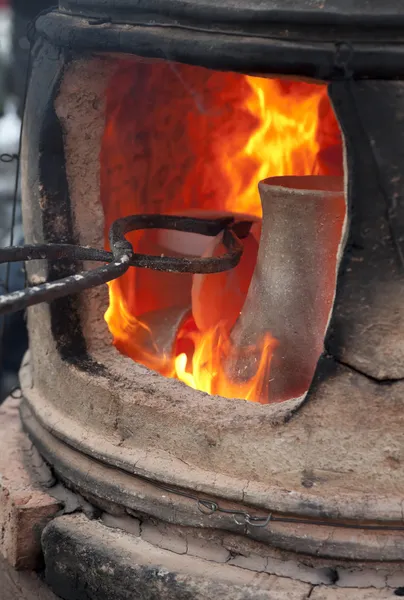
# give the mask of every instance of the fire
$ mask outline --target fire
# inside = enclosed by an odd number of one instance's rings
[[[245,146],[240,148],[236,157],[232,157],[230,148],[224,148],[222,168],[228,173],[228,177],[235,182],[233,192],[226,200],[226,207],[236,212],[261,216],[261,206],[257,188],[258,182],[270,176],[293,175],[321,175],[326,173],[319,157],[320,148],[317,136],[319,124],[319,112],[321,105],[329,104],[325,86],[296,82],[291,83],[274,79],[267,79],[245,76],[251,91],[245,100],[246,110],[257,119],[256,126],[252,131]],[[247,182],[243,179],[244,165],[248,159],[254,164],[254,171]]]
[[[209,71],[201,68],[139,61],[135,64],[124,61],[111,82],[107,98],[107,118],[101,154],[101,192],[107,231],[112,220],[127,214],[144,213],[188,214],[193,211],[225,211],[261,218],[261,208],[257,185],[260,180],[277,175],[342,174],[340,133],[327,96],[326,86]],[[190,301],[191,276],[150,272],[131,268],[127,274],[109,285],[110,304],[105,317],[117,348],[135,360],[170,377],[176,377],[192,388],[227,397],[266,402],[271,360],[276,343],[269,332],[264,332],[260,347],[247,349],[256,356],[256,373],[247,381],[230,381],[224,366],[233,350],[229,333],[221,319],[207,330],[199,330],[190,314],[177,330],[171,352],[161,354],[154,340],[156,333],[146,324],[144,315],[147,310],[177,306]],[[156,232],[129,237],[137,252],[165,252]],[[133,120],[126,120],[129,114],[135,114]],[[139,88],[140,98],[135,100]]]
[[[273,351],[276,346],[276,342],[269,333],[264,335],[259,348],[246,349],[257,356],[257,366],[255,376],[246,382],[234,382],[227,376],[226,371],[222,368],[232,351],[231,341],[227,333],[219,323],[217,327],[210,329],[205,333],[196,332],[190,335],[195,345],[195,350],[190,357],[184,352],[178,354],[174,361],[176,377],[194,389],[202,390],[210,394],[220,395],[229,398],[240,398],[256,402],[263,398],[268,398],[269,373],[271,360]]]

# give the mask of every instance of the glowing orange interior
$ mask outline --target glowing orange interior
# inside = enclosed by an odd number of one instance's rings
[[[122,62],[109,84],[106,101],[106,122],[101,153],[101,194],[107,232],[112,221],[129,214],[151,213],[212,215],[225,212],[254,216],[258,222],[262,214],[257,183],[270,176],[289,175],[342,175],[342,147],[339,129],[328,98],[325,85],[224,73],[179,64],[128,60]],[[206,330],[200,331],[191,315],[184,319],[175,331],[173,348],[162,347],[158,340],[158,320],[148,318],[149,313],[169,315],[171,309],[192,308],[191,292],[192,275],[160,273],[143,269],[130,269],[124,276],[109,285],[110,304],[105,316],[117,349],[137,361],[170,377],[176,377],[192,387],[213,394],[262,402],[267,402],[266,390],[272,353],[277,344],[268,331],[264,333],[260,346],[256,374],[247,382],[232,382],[222,367],[231,348],[229,332],[224,325],[226,315]],[[166,243],[160,232],[148,231],[128,237],[138,252],[175,254],[175,245]],[[207,311],[214,298],[203,301]]]

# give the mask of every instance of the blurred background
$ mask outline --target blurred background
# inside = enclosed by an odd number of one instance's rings
[[[44,0],[0,0],[0,155],[2,159],[0,163],[0,246],[10,246],[13,216],[13,209],[15,205],[15,224],[13,230],[13,244],[18,245],[23,243],[21,215],[20,190],[18,185],[15,199],[15,185],[17,170],[17,161],[7,158],[18,153],[21,124],[29,63],[30,44],[27,33],[32,29],[31,25],[37,14],[55,4],[55,0],[51,2]],[[0,404],[18,384],[18,369],[28,344],[24,313],[17,313],[6,317],[0,317]],[[11,264],[8,273],[6,265],[0,265],[0,293],[21,289],[25,283],[23,264]]]

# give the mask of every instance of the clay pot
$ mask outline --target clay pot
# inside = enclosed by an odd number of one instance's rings
[[[269,401],[280,401],[305,395],[309,387],[321,352],[335,293],[337,258],[345,215],[345,206],[342,177],[307,176],[303,177],[274,177],[259,183],[263,212],[262,232],[257,262],[245,304],[232,333],[233,350],[225,368],[234,380],[246,380],[254,375],[258,357],[245,349],[252,346],[258,347],[265,334],[269,333],[278,341],[271,364],[269,392]]]

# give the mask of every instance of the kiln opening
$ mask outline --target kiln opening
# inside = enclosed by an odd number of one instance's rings
[[[132,59],[121,61],[106,90],[106,119],[100,154],[101,200],[104,212],[106,234],[115,219],[131,214],[155,213],[209,218],[229,215],[252,223],[249,234],[243,239],[244,253],[238,267],[225,273],[196,275],[133,269],[109,284],[109,307],[105,316],[116,347],[124,354],[166,376],[177,378],[194,388],[213,394],[262,402],[283,400],[306,392],[321,350],[318,337],[323,339],[334,292],[336,259],[345,208],[342,193],[342,146],[339,128],[327,95],[326,85],[219,72],[176,63]],[[328,182],[323,180],[326,196],[310,210],[318,213],[308,239],[291,232],[289,243],[280,248],[285,264],[290,260],[289,252],[306,253],[304,245],[314,246],[333,235],[333,248],[326,251],[328,264],[321,260],[322,247],[313,247],[318,256],[316,269],[326,271],[328,292],[306,289],[306,296],[298,301],[311,304],[311,312],[326,312],[319,324],[311,323],[311,332],[302,324],[307,350],[315,359],[310,360],[309,373],[296,362],[292,385],[279,385],[272,393],[268,382],[284,378],[281,365],[289,351],[284,346],[296,345],[297,337],[286,340],[282,332],[268,330],[268,319],[263,318],[253,340],[237,342],[244,306],[256,266],[262,226],[262,208],[258,182],[272,176],[289,176],[288,187],[293,187],[293,177],[312,176],[306,180],[310,192],[319,176],[340,177],[337,201],[330,207]],[[138,253],[177,256],[216,255],[223,251],[220,235],[213,239],[197,234],[158,230],[131,233],[128,238]],[[308,199],[295,197],[296,218],[302,219],[298,205],[310,203]],[[296,281],[307,275],[307,263],[297,266]],[[265,295],[260,300],[276,313],[276,304]],[[319,274],[313,285],[327,285]],[[296,300],[288,308],[298,310]],[[262,261],[268,262],[267,253],[263,251]],[[290,287],[289,294],[294,295],[299,291]],[[270,238],[277,234],[272,230],[266,234]],[[325,229],[324,219],[332,219]]]

